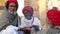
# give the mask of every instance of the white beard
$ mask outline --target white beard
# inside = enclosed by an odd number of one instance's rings
[[[8,9],[9,13],[13,14],[17,14],[17,11],[11,11],[9,10]]]
[[[31,20],[29,20],[24,17],[25,20],[23,21],[25,22],[27,26],[31,26],[32,24],[33,18],[32,16]]]

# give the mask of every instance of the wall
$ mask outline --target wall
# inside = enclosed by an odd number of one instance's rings
[[[2,12],[4,7],[5,3],[6,0],[0,0],[0,16]]]

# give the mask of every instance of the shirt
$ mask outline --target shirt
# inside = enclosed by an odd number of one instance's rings
[[[24,17],[22,17],[21,20],[21,24],[20,28],[24,28],[22,27],[29,26],[36,25],[40,28],[38,29],[41,30],[41,23],[39,19],[35,17],[34,16],[34,20],[32,16],[31,20],[28,20]],[[33,20],[33,24],[32,22]]]

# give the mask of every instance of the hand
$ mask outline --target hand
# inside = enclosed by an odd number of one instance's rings
[[[26,28],[32,28],[32,26],[25,26],[27,27],[23,27]]]
[[[28,30],[32,30],[31,29],[30,27],[28,27],[24,29]]]
[[[37,31],[39,30],[39,26],[35,25],[31,26]]]
[[[23,30],[21,31],[27,30],[31,30],[31,26],[28,26],[18,29],[18,31]]]

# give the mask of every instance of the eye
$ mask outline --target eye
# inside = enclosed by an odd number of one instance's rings
[[[15,7],[17,6],[10,5],[10,7]]]

